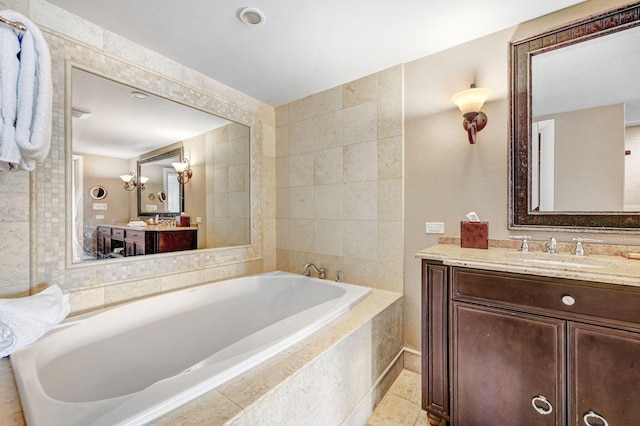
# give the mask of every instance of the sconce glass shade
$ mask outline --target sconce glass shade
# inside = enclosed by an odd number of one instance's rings
[[[130,174],[122,175],[120,175],[120,177],[124,183],[130,183],[134,177],[134,175],[132,171]]]
[[[472,87],[472,88],[461,91],[455,94],[451,99],[459,108],[463,115],[470,113],[479,113],[484,103],[491,93],[491,90],[486,88],[478,88]]]
[[[183,171],[187,168],[188,164],[187,162],[178,162],[174,163],[170,163],[173,167],[179,174],[185,172]]]
[[[144,176],[140,176],[140,183],[144,185],[144,184],[148,182],[149,178]]]

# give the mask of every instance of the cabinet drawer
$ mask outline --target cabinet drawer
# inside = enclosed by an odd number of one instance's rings
[[[124,238],[124,233],[125,233],[124,229],[114,228],[112,230],[112,237],[123,238]]]
[[[461,300],[570,318],[576,318],[586,320],[593,317],[617,322],[621,321],[635,326],[640,325],[640,288],[627,286],[604,284],[582,281],[533,276],[459,268],[453,268],[452,299]]]
[[[110,237],[111,235],[111,228],[107,227],[98,227],[98,231],[99,235],[106,237]]]
[[[126,230],[126,238],[130,240],[141,241],[139,242],[144,242],[145,235],[145,231],[131,230]]]

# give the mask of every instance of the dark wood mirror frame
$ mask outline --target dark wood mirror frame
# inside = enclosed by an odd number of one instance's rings
[[[509,229],[522,228],[528,229],[561,228],[568,230],[626,232],[640,232],[640,213],[601,212],[585,213],[581,212],[553,213],[529,212],[529,186],[530,174],[528,166],[531,129],[531,59],[533,55],[557,49],[635,27],[640,25],[640,2],[615,9],[521,40],[511,43],[510,47],[511,93],[511,131],[509,193],[510,200]]]

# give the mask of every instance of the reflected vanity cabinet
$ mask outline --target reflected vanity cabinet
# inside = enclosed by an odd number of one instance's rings
[[[628,286],[447,266],[441,262],[424,259],[422,263],[422,350],[423,356],[422,403],[431,425],[483,426],[488,425],[632,425],[640,422],[640,287]]]
[[[137,229],[125,226],[121,227],[111,226],[98,226],[97,235],[97,258],[103,258],[125,256],[134,256],[197,249],[197,228],[145,229]]]

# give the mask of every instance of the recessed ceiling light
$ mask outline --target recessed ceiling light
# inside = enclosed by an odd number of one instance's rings
[[[263,14],[260,10],[254,8],[246,7],[239,10],[238,17],[242,22],[248,25],[255,26],[263,23],[265,18]]]
[[[133,91],[132,93],[131,91],[131,95],[137,99],[139,99],[143,100],[148,98],[148,95],[142,92],[137,91]]]

